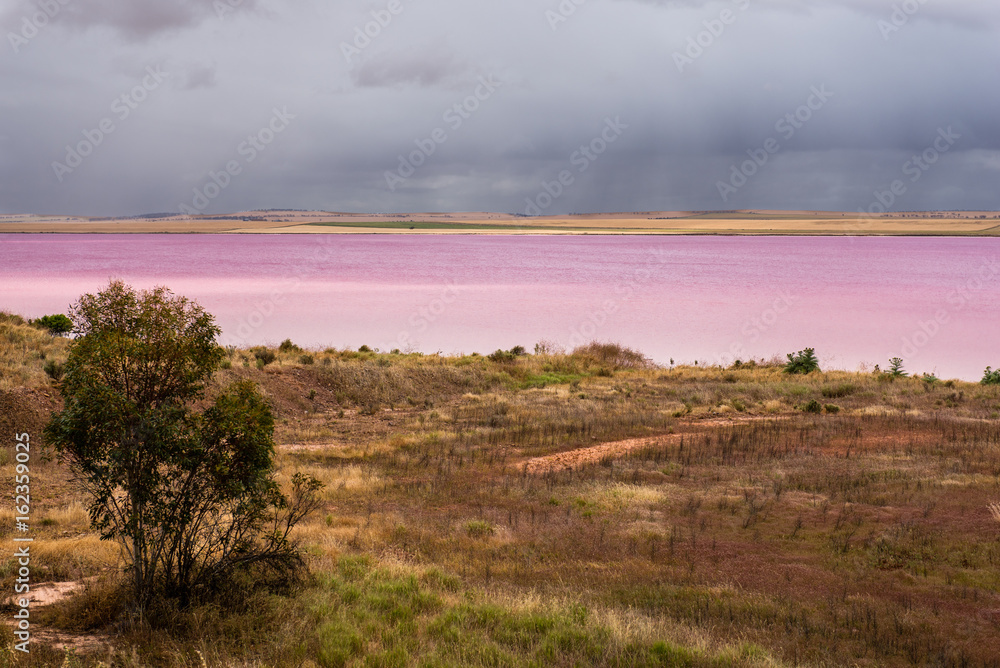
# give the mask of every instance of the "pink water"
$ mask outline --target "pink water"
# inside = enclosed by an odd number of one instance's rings
[[[765,357],[815,347],[824,367],[854,369],[902,356],[910,372],[935,372],[939,377],[979,380],[986,365],[1000,366],[1000,239],[962,238],[615,237],[104,235],[0,235],[0,308],[32,317],[62,312],[81,294],[98,290],[111,278],[121,278],[137,286],[167,285],[176,292],[196,299],[217,317],[226,344],[276,343],[287,338],[307,347],[347,347],[481,353],[546,340],[567,348],[592,339],[616,341],[637,348],[661,363],[727,363],[736,358]]]

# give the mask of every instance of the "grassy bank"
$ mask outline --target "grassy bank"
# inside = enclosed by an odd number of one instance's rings
[[[115,589],[116,553],[90,533],[81,498],[59,462],[33,462],[36,578],[83,583],[79,593],[38,611],[34,622],[50,641],[37,640],[34,665],[293,666],[560,666],[999,665],[1000,657],[1000,519],[991,508],[1000,498],[1000,387],[841,372],[789,376],[776,364],[734,368],[657,368],[622,348],[596,346],[570,354],[445,357],[350,351],[302,351],[289,342],[280,349],[232,350],[208,394],[237,378],[259,382],[276,410],[279,478],[306,471],[325,482],[322,510],[297,529],[313,575],[308,584],[283,596],[261,594],[239,604],[169,611],[150,625],[119,617]],[[65,342],[9,318],[2,322],[0,480],[8,497],[13,478],[12,433],[29,429],[35,442],[49,410],[57,407],[51,370],[65,354]],[[0,585],[11,592],[16,562],[0,559]],[[9,542],[14,516],[3,508],[0,533]],[[59,642],[77,647],[68,658]]]

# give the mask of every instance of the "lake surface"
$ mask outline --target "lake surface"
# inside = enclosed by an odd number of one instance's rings
[[[0,235],[0,308],[30,317],[63,312],[81,293],[97,291],[113,277],[138,286],[167,285],[175,292],[196,299],[218,318],[225,344],[277,343],[287,338],[307,347],[341,347],[479,353],[546,340],[567,348],[589,340],[616,341],[641,350],[659,363],[727,363],[737,358],[764,357],[815,347],[824,367],[854,369],[902,356],[910,372],[935,372],[939,377],[979,380],[986,365],[1000,367],[1000,238],[558,237],[271,235],[14,235]]]

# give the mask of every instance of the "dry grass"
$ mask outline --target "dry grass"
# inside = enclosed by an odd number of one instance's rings
[[[162,628],[121,630],[112,655],[96,657],[116,665],[332,665],[830,665],[830,660],[864,666],[993,665],[1000,661],[1000,553],[995,520],[1000,522],[1000,388],[835,372],[789,377],[777,367],[660,369],[618,364],[590,353],[532,355],[511,361],[313,350],[313,364],[301,364],[298,352],[276,352],[276,361],[258,370],[246,350],[230,352],[231,368],[220,373],[214,388],[234,378],[253,378],[267,391],[278,420],[280,482],[301,470],[325,481],[323,508],[296,531],[317,581],[291,597],[263,597],[250,609],[199,608],[172,616]],[[58,488],[34,510],[51,523],[41,529],[39,562],[67,580],[95,575],[117,556],[93,537],[60,536],[63,531],[79,532],[83,516],[54,465],[41,489]],[[631,438],[637,447],[613,449],[568,468],[529,475],[523,463]],[[814,400],[839,412],[806,413],[801,409]]]
[[[29,325],[19,316],[0,312],[0,391],[9,390],[16,388],[35,388],[48,386],[49,378],[44,369],[45,362],[64,362],[68,353],[68,339],[53,336],[41,329]]]
[[[86,509],[82,503],[78,501],[73,501],[63,507],[50,510],[45,514],[42,520],[43,525],[51,524],[63,529],[85,530],[89,528],[90,519]]]

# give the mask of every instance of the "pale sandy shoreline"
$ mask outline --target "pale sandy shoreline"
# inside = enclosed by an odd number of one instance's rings
[[[854,236],[884,235],[899,236],[1000,236],[1000,212],[933,212],[870,216],[843,212],[768,211],[691,212],[635,212],[533,217],[481,212],[461,213],[363,214],[354,213],[290,211],[280,211],[242,212],[193,218],[180,215],[108,219],[56,216],[0,215],[0,233],[107,234],[308,234],[483,235],[737,235]]]

